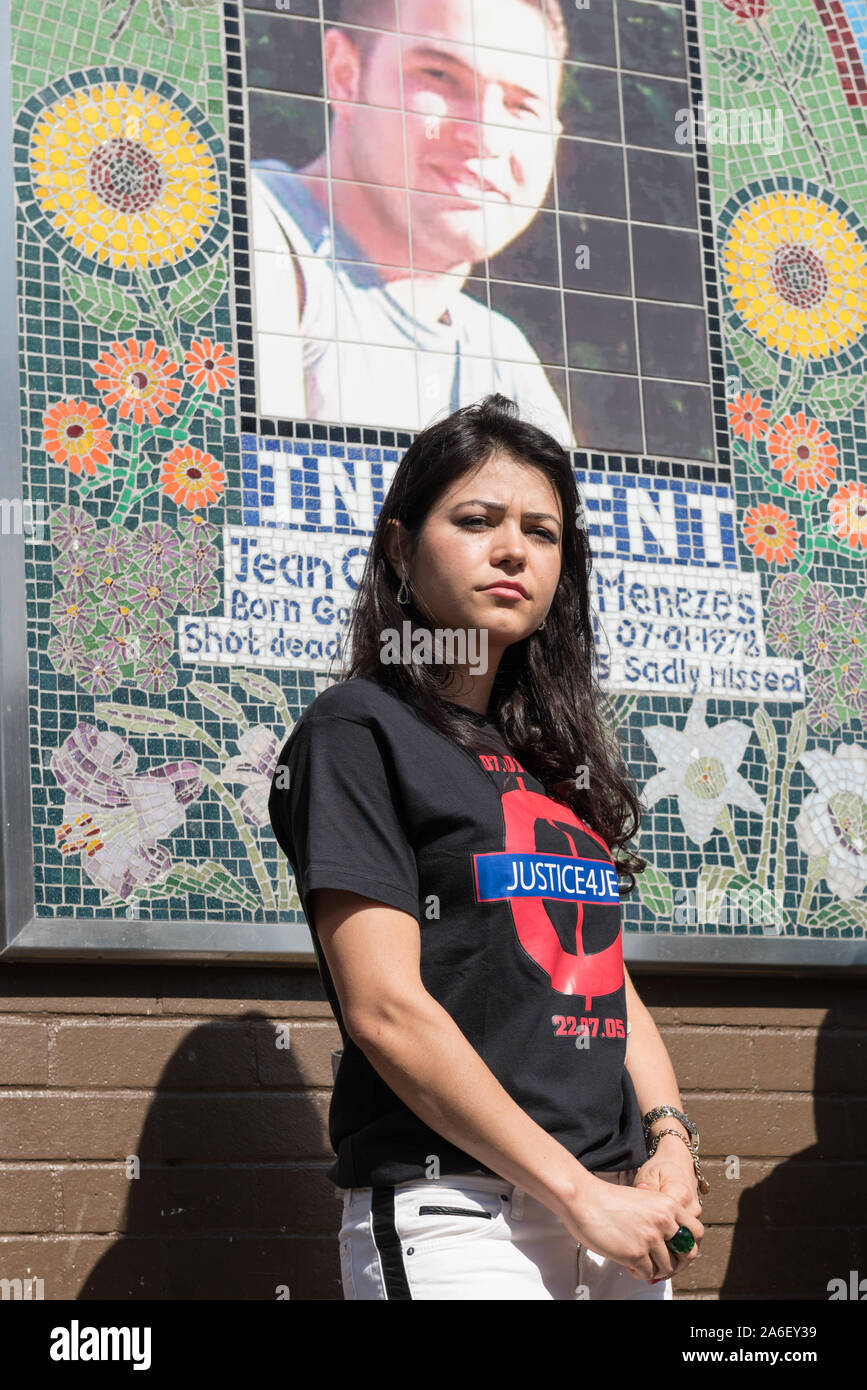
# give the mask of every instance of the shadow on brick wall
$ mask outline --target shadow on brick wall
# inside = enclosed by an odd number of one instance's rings
[[[139,1176],[125,1177],[122,1166],[82,1168],[65,1194],[67,1230],[98,1235],[120,1231],[81,1286],[79,1299],[252,1300],[341,1300],[338,1245],[340,1202],[325,1172],[332,1160],[327,1134],[332,1033],[314,1062],[279,1044],[281,1025],[257,1011],[229,1021],[208,1022],[191,1030],[163,1068],[134,1151]],[[701,1264],[707,1288],[726,1300],[827,1300],[837,1279],[849,1298],[867,1271],[867,1106],[864,1091],[866,1038],[863,1019],[851,1005],[829,1010],[815,1035],[785,1028],[766,1034],[755,1066],[753,1091],[732,1090],[719,1118],[709,1097],[690,1105],[703,1133],[702,1149],[717,1170],[706,1213],[719,1238]],[[726,1163],[737,1156],[741,1175],[726,1177]]]
[[[765,1152],[788,1155],[783,1159],[760,1160],[770,1171],[743,1191],[730,1218],[734,1222],[728,1262],[718,1297],[727,1300],[828,1300],[836,1290],[838,1298],[867,1297],[867,1101],[864,1094],[867,1074],[867,1033],[852,1028],[853,1012],[845,1010],[841,1019],[833,1008],[828,1011],[815,1039],[815,1071],[812,1090],[799,1099],[789,1089],[798,1064],[787,1065],[783,1049],[799,1040],[780,1036],[779,1089],[776,1111],[767,1112],[768,1128],[758,1137]],[[804,1133],[813,1133],[816,1141],[796,1150],[792,1147]],[[717,1180],[718,1189],[728,1181],[724,1172]],[[762,1085],[770,1090],[770,1077],[766,1071]],[[855,1291],[861,1278],[866,1280],[860,1292]]]
[[[230,1022],[209,1022],[190,1031],[163,1069],[127,1172],[119,1171],[114,1187],[123,1216],[115,1228],[122,1232],[94,1267],[78,1295],[80,1299],[222,1300],[341,1299],[337,1234],[341,1210],[333,1184],[324,1175],[332,1154],[322,1136],[331,1092],[311,1089],[311,1079],[302,1075],[291,1047],[280,1043],[281,1025],[255,1011]],[[91,1180],[100,1184],[104,1201],[106,1177],[104,1169]],[[82,1209],[77,1228],[89,1229]]]

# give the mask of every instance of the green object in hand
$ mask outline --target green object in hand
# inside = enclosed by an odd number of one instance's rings
[[[673,1236],[665,1241],[666,1246],[675,1254],[687,1253],[692,1250],[695,1244],[695,1239],[691,1231],[686,1227],[681,1225]]]

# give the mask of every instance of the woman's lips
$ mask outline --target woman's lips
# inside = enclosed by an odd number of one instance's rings
[[[485,588],[483,592],[495,593],[507,597],[522,599],[526,597],[521,591],[513,586],[503,585],[493,585]]]

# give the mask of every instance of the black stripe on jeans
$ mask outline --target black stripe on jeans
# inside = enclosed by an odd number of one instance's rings
[[[379,1254],[385,1282],[386,1299],[391,1300],[413,1300],[406,1274],[401,1243],[396,1229],[394,1217],[394,1185],[372,1187],[371,1205],[373,1236]]]

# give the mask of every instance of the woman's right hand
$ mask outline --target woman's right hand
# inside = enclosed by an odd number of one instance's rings
[[[583,1189],[581,1193],[566,1209],[561,1219],[576,1241],[595,1253],[618,1263],[634,1277],[648,1281],[667,1278],[678,1272],[698,1256],[699,1243],[705,1232],[704,1226],[687,1206],[656,1190],[619,1185],[594,1177],[592,1187]],[[682,1224],[692,1232],[696,1243],[691,1252],[676,1255],[664,1244]]]

